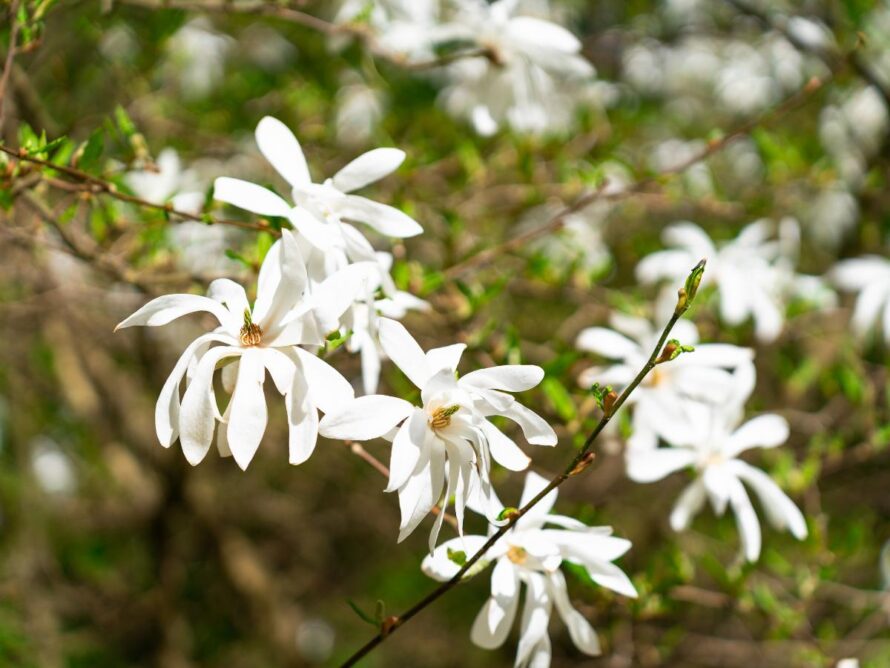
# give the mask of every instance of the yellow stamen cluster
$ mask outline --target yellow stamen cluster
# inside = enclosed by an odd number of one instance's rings
[[[262,341],[263,335],[263,331],[261,327],[254,323],[245,323],[240,330],[240,341],[243,346],[258,346]]]
[[[510,561],[518,565],[523,565],[527,560],[528,553],[524,548],[516,546],[510,546],[506,554],[506,555]]]
[[[453,405],[454,406],[440,407],[433,412],[429,422],[430,426],[435,430],[442,429],[450,425],[452,415],[458,411],[459,406]]]

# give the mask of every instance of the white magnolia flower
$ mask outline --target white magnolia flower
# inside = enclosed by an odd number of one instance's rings
[[[178,81],[180,90],[186,97],[199,98],[207,95],[219,84],[225,73],[225,62],[236,44],[235,40],[214,30],[212,24],[203,16],[190,21],[181,27],[170,39],[167,45],[167,57],[164,68]]]
[[[293,199],[297,206],[293,207],[278,195],[263,187],[243,180],[226,177],[215,179],[214,198],[261,215],[287,217],[299,233],[311,280],[320,280],[349,262],[376,261],[374,249],[361,233],[347,221],[362,222],[381,234],[392,237],[411,237],[423,231],[418,223],[398,209],[350,193],[378,180],[395,170],[404,161],[405,153],[396,148],[378,148],[361,155],[322,183],[313,183],[299,141],[284,124],[271,117],[264,117],[256,128],[256,141],[261,152],[292,188]]]
[[[752,504],[743,483],[751,487],[762,503],[768,520],[778,530],[788,530],[800,541],[808,535],[806,523],[802,513],[768,475],[739,458],[742,453],[752,448],[773,448],[785,442],[789,434],[788,422],[780,416],[771,414],[760,415],[739,426],[740,416],[738,412],[714,404],[698,404],[685,439],[672,442],[672,447],[643,450],[628,450],[626,459],[629,477],[638,482],[654,482],[686,467],[695,467],[698,476],[681,494],[671,513],[670,522],[674,531],[683,531],[708,499],[715,513],[721,516],[729,505],[733,509],[741,538],[743,554],[748,561],[757,561],[761,549],[761,529]]]
[[[444,28],[440,22],[440,0],[345,0],[336,15],[334,21],[339,24],[355,23],[360,17],[373,31],[378,48],[408,59],[429,58],[433,55],[432,46],[442,38],[441,32]],[[339,46],[342,39],[334,39],[334,47]]]
[[[611,527],[589,527],[572,518],[549,513],[558,497],[556,488],[526,514],[488,550],[483,560],[494,563],[491,580],[491,596],[476,618],[471,631],[471,639],[478,646],[493,650],[504,643],[517,615],[522,583],[527,587],[515,667],[545,668],[550,665],[551,652],[548,631],[549,620],[554,604],[574,643],[584,654],[595,656],[601,651],[596,633],[587,620],[571,605],[564,576],[560,568],[563,561],[584,567],[594,582],[626,596],[636,597],[637,593],[632,583],[620,568],[611,562],[623,555],[632,546],[629,540],[611,536]],[[462,551],[467,557],[475,554],[487,540],[487,536],[470,535],[447,541],[423,560],[422,569],[428,575],[442,582],[456,575],[460,566],[454,556]],[[520,506],[524,505],[547,486],[547,481],[531,471],[527,476]]]
[[[716,245],[704,230],[690,222],[679,223],[666,228],[662,236],[671,249],[650,254],[637,265],[636,274],[639,281],[650,284],[666,280],[676,282],[686,278],[690,267],[703,258],[708,260],[708,270],[704,276],[702,285],[716,284],[720,299],[720,314],[729,325],[740,325],[750,317],[754,320],[755,334],[759,340],[766,342],[774,340],[781,332],[784,323],[785,299],[793,281],[789,279],[787,259],[783,254],[785,249],[780,240],[771,237],[772,224],[767,220],[759,220],[744,227],[733,240]]]
[[[882,327],[885,341],[890,344],[890,259],[874,255],[853,259],[843,260],[836,265],[831,274],[836,285],[843,290],[859,292],[850,324],[857,335],[863,336]]]
[[[169,447],[178,436],[187,460],[194,466],[205,457],[213,440],[216,421],[223,423],[217,433],[217,446],[222,456],[232,455],[243,470],[252,460],[266,428],[267,410],[263,387],[267,370],[277,390],[284,395],[290,431],[288,460],[295,465],[308,459],[316,445],[318,426],[317,409],[328,413],[353,397],[352,387],[339,373],[322,360],[298,346],[324,343],[315,322],[320,311],[323,319],[338,318],[372,278],[374,267],[358,263],[330,277],[308,296],[306,269],[293,235],[286,230],[268,252],[259,273],[256,301],[251,308],[243,287],[226,278],[212,281],[206,297],[184,293],[157,297],[119,324],[116,329],[138,325],[159,326],[187,314],[204,311],[213,314],[220,324],[213,331],[198,337],[185,349],[163,387],[156,406],[156,431],[162,446]],[[221,362],[227,362],[222,371],[223,385],[232,397],[222,415],[219,411],[213,386],[214,373]],[[188,384],[180,404],[180,383],[185,375]]]
[[[553,429],[539,416],[515,400],[508,392],[521,392],[536,386],[543,377],[543,369],[530,365],[508,365],[473,371],[458,379],[456,369],[465,344],[456,344],[424,352],[403,326],[396,321],[380,318],[379,335],[383,350],[421,392],[422,407],[417,407],[402,399],[380,395],[372,395],[358,398],[321,420],[321,434],[327,437],[348,440],[367,440],[383,436],[392,441],[389,483],[385,491],[398,491],[401,513],[399,542],[409,535],[438,502],[445,488],[445,504],[454,495],[458,526],[462,527],[464,510],[469,499],[478,492],[485,502],[492,498],[489,475],[491,458],[510,470],[524,470],[530,460],[515,443],[486,418],[498,415],[516,421],[530,444],[553,446],[558,441]],[[440,512],[430,535],[430,550],[434,548],[445,514]]]
[[[443,93],[445,105],[454,114],[468,117],[479,134],[492,135],[503,122],[519,132],[541,132],[569,125],[585,83],[590,83],[595,71],[592,65],[580,55],[582,43],[566,29],[552,22],[527,15],[516,15],[517,4],[516,0],[499,0],[490,4],[482,0],[462,0],[451,25],[450,38],[467,40],[488,50],[489,57],[461,59],[449,66],[447,73],[452,83]]]
[[[684,345],[695,345],[695,351],[681,354],[674,360],[656,366],[630,396],[628,402],[634,405],[633,416],[634,436],[630,444],[638,447],[645,443],[655,446],[658,435],[667,440],[682,439],[689,427],[690,416],[686,408],[696,401],[725,404],[737,397],[747,397],[753,387],[755,376],[752,350],[729,344],[710,343],[700,344],[698,332],[694,324],[687,320],[679,320],[670,334]],[[613,312],[610,318],[612,328],[594,327],[583,330],[576,339],[576,346],[581,350],[592,352],[614,362],[610,365],[593,367],[583,371],[579,377],[579,384],[587,389],[595,383],[614,386],[619,391],[628,385],[647,361],[657,343],[663,327],[646,319]]]
[[[125,177],[125,182],[138,197],[155,204],[164,204],[170,201],[175,209],[195,214],[201,210],[204,200],[204,195],[201,189],[200,181],[194,171],[183,169],[180,158],[173,148],[164,148],[155,162],[155,170],[141,170],[129,172]]]

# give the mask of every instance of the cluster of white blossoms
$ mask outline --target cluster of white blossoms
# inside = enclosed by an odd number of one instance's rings
[[[259,270],[254,301],[241,285],[225,277],[211,281],[206,295],[176,294],[154,298],[117,326],[161,326],[189,314],[210,313],[216,326],[192,341],[181,354],[160,393],[154,414],[158,439],[167,448],[179,439],[185,458],[194,466],[204,459],[214,443],[221,457],[232,457],[243,470],[248,468],[265,434],[268,416],[264,387],[267,375],[284,400],[289,431],[289,463],[302,465],[314,451],[319,435],[349,441],[383,438],[392,442],[387,492],[397,492],[401,511],[399,542],[412,533],[429,514],[435,513],[424,570],[438,578],[457,565],[441,563],[454,543],[435,549],[451,498],[461,545],[477,545],[479,537],[462,535],[466,507],[482,512],[494,528],[504,509],[491,485],[493,462],[511,471],[526,470],[531,459],[492,419],[511,420],[531,445],[555,446],[558,438],[550,425],[511,394],[535,388],[545,376],[542,368],[531,365],[498,366],[457,374],[464,343],[424,351],[398,319],[409,309],[429,309],[424,301],[397,289],[390,275],[391,255],[376,250],[353,223],[362,223],[385,237],[406,237],[422,232],[419,224],[399,210],[352,193],[396,170],[405,157],[398,149],[380,148],[361,155],[324,182],[313,182],[298,140],[280,121],[264,117],[256,131],[258,148],[291,187],[292,204],[268,188],[227,176],[215,180],[215,199],[290,224],[268,251]],[[571,518],[545,515],[555,500],[555,491],[511,529],[485,558],[498,559],[493,596],[471,637],[485,648],[501,644],[516,614],[520,581],[529,587],[518,665],[543,665],[550,658],[547,621],[554,602],[578,647],[589,655],[600,652],[597,637],[586,620],[572,608],[559,566],[564,560],[584,566],[595,582],[630,596],[637,594],[627,577],[611,562],[630,548],[630,541],[611,537],[608,529],[588,528]],[[346,351],[361,353],[364,396],[356,397],[352,384],[316,353],[333,333],[346,340]],[[174,196],[179,164],[166,152],[160,174],[133,174],[130,184],[156,202]],[[382,361],[388,357],[420,391],[418,405],[397,397],[375,394]],[[546,483],[530,473],[522,503],[528,501]],[[225,395],[222,411],[214,379],[218,370]]]
[[[440,96],[444,107],[455,116],[468,119],[479,134],[489,136],[505,125],[518,132],[535,134],[553,131],[564,131],[571,127],[574,113],[581,104],[597,107],[607,104],[612,95],[610,86],[596,81],[594,66],[581,55],[582,44],[572,33],[554,21],[553,13],[547,3],[522,0],[499,0],[490,3],[485,0],[377,0],[370,2],[348,0],[341,5],[335,19],[340,24],[362,22],[371,30],[377,47],[411,63],[434,61],[437,47],[447,44],[476,53],[454,60],[443,71],[445,85]]]

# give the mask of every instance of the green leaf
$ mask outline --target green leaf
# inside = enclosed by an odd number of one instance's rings
[[[562,383],[558,379],[551,377],[546,377],[542,383],[542,389],[560,418],[568,422],[577,416],[577,411],[573,399]]]
[[[100,129],[96,129],[83,146],[77,161],[77,167],[83,171],[89,172],[98,168],[100,164],[101,157],[104,150],[104,132]]]
[[[447,555],[448,559],[460,567],[462,567],[466,564],[467,560],[467,556],[465,552],[461,550],[453,550],[450,546],[447,550]]]
[[[364,612],[352,599],[347,599],[347,603],[352,609],[355,613],[360,619],[376,628],[379,627],[379,623],[371,616]]]

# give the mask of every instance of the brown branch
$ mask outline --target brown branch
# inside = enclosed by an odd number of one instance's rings
[[[663,170],[654,175],[636,181],[620,191],[605,192],[606,184],[602,184],[597,190],[580,195],[574,202],[568,205],[546,222],[505,242],[482,250],[460,261],[444,270],[443,274],[446,279],[456,278],[469,270],[488,263],[501,255],[515,251],[536,239],[558,231],[564,226],[566,218],[582,210],[595,201],[617,201],[644,194],[650,187],[661,185],[663,180],[683,173],[696,164],[705,160],[756,129],[773,123],[804,103],[825,86],[832,77],[821,79],[813,77],[800,89],[776,106],[753,119],[743,123],[722,137],[708,142],[705,148],[679,164]]]
[[[28,155],[23,149],[16,150],[0,144],[0,151],[18,160],[49,168],[75,180],[76,183],[44,176],[43,180],[55,188],[67,190],[76,190],[83,193],[109,196],[115,199],[141,207],[165,212],[169,215],[196,222],[226,225],[249,230],[266,232],[278,237],[281,232],[264,222],[255,223],[234,220],[213,218],[207,215],[199,215],[175,209],[171,204],[159,204],[119,191],[115,184],[72,167],[57,164]]]
[[[118,0],[118,3],[157,10],[168,9],[229,14],[244,14],[279,19],[314,30],[327,36],[344,35],[359,39],[373,55],[404,69],[415,70],[431,69],[444,66],[461,59],[483,57],[493,60],[493,53],[488,49],[483,47],[462,49],[438,57],[423,61],[413,61],[401,54],[388,50],[378,42],[377,37],[364,25],[356,23],[334,23],[288,6],[260,0],[243,0],[239,1],[221,0]]]
[[[694,297],[704,269],[704,260],[693,269],[685,288],[681,288],[677,305],[670,319],[664,328],[646,363],[631,382],[613,402],[606,401],[603,416],[588,436],[582,447],[563,472],[554,477],[537,495],[521,508],[510,514],[509,519],[493,533],[477,552],[468,558],[452,578],[442,583],[403,614],[390,619],[384,628],[342,664],[340,668],[347,668],[354,665],[412,618],[460,583],[471,568],[486,555],[490,548],[510,530],[518,520],[552,491],[564,483],[567,479],[584,471],[593,461],[592,446],[612,418],[658,362],[671,330],[688,309]]]
[[[13,63],[16,51],[16,43],[20,27],[17,16],[20,3],[20,0],[14,0],[8,10],[10,17],[10,32],[9,43],[2,73],[0,76],[0,129],[2,129],[4,120],[4,108],[5,95],[10,77],[13,67]]]

